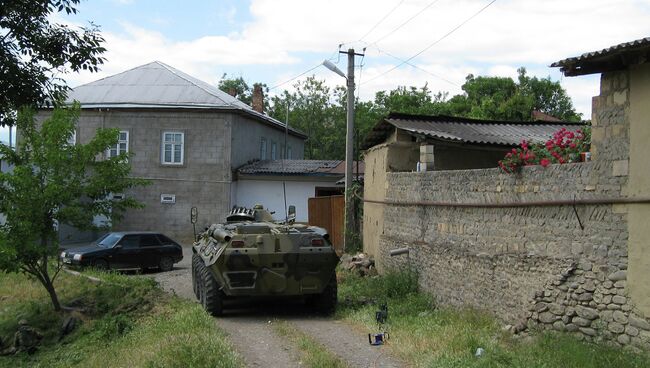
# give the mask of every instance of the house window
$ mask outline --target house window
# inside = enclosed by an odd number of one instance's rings
[[[163,132],[162,153],[162,163],[169,165],[182,165],[184,161],[184,133],[180,132]]]
[[[267,142],[265,138],[261,138],[260,149],[260,160],[266,160],[267,158]]]
[[[123,153],[128,153],[129,147],[129,135],[128,131],[120,131],[118,141],[115,145],[110,146],[107,152],[107,157],[110,158],[115,157]]]
[[[287,153],[286,158],[290,160],[291,158],[292,160],[292,148],[291,146],[287,146]]]
[[[277,158],[277,144],[274,142],[272,142],[271,145],[271,160],[276,160]]]
[[[166,204],[174,204],[175,202],[175,194],[161,194],[161,203]]]

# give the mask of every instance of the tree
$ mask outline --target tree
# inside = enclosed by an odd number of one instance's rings
[[[253,91],[246,82],[241,76],[235,79],[227,78],[227,74],[225,72],[218,84],[218,88],[224,92],[225,92],[245,103],[251,106],[252,99],[252,95]]]
[[[52,21],[53,14],[63,12],[70,14],[77,12],[76,7],[81,0],[3,0],[0,6],[0,107],[0,125],[14,125],[18,109],[23,106],[37,106],[50,102],[63,101],[68,89],[64,81],[58,76],[71,71],[89,70],[95,73],[105,60],[100,56],[105,50],[101,45],[104,40],[99,33],[97,26],[92,23],[86,28],[74,29],[66,25],[57,24]]]
[[[254,83],[252,89],[248,84],[241,76],[235,79],[227,78],[227,74],[225,72],[218,84],[218,88],[252,107],[253,93],[254,88],[259,86],[262,90],[263,93],[267,93],[268,89],[267,85],[262,83]],[[265,98],[263,101],[263,109],[265,112],[268,108],[268,102]]]
[[[522,66],[518,71],[519,90],[525,95],[532,99],[532,108],[565,121],[580,121],[582,115],[575,111],[571,100],[559,83],[551,81],[550,77],[539,79],[536,77],[530,77],[526,75],[526,69]]]
[[[530,77],[526,75],[526,68],[518,68],[518,78],[517,82],[508,77],[488,77],[468,75],[462,88],[465,93],[451,98],[443,110],[447,110],[451,115],[483,119],[531,121],[533,110],[540,111],[566,121],[580,121],[580,115],[575,111],[570,98],[558,82],[554,82],[547,78],[540,79],[536,77]]]
[[[6,214],[6,223],[0,227],[0,270],[11,272],[23,272],[36,278],[47,290],[55,310],[61,309],[54,283],[62,265],[58,261],[54,267],[50,259],[58,254],[57,225],[68,224],[83,230],[95,228],[93,222],[94,216],[104,216],[112,222],[118,221],[126,209],[142,206],[134,199],[113,200],[109,193],[123,193],[130,188],[145,184],[143,180],[129,177],[130,167],[126,153],[107,159],[102,158],[108,147],[117,143],[119,131],[115,129],[99,129],[93,139],[87,144],[69,144],[74,134],[80,106],[76,105],[71,108],[55,108],[51,117],[38,126],[30,109],[24,109],[18,114],[17,125],[21,135],[21,140],[17,151],[0,144],[0,153],[9,164],[15,166],[11,172],[0,174],[0,213]]]
[[[290,93],[286,91],[281,95],[273,97],[269,115],[281,121],[286,121],[287,115],[287,108],[289,108],[289,125],[307,134],[305,153],[305,159],[342,159],[345,154],[345,126],[346,122],[345,113],[345,90],[342,86],[332,90],[326,86],[324,81],[318,80],[313,76],[298,82],[294,86],[296,92]]]

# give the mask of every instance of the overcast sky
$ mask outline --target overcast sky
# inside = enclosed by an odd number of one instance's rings
[[[229,77],[242,77],[250,84],[257,82],[266,83],[274,94],[290,88],[295,81],[283,83],[312,68],[303,78],[314,74],[331,85],[344,84],[344,79],[319,65],[325,59],[329,59],[345,72],[347,63],[344,54],[339,58],[338,51],[353,48],[366,56],[357,58],[357,84],[362,100],[372,99],[375,92],[405,86],[427,86],[433,91],[447,91],[452,95],[459,92],[467,74],[515,77],[517,68],[523,66],[533,75],[560,80],[584,118],[590,119],[591,97],[598,93],[598,76],[566,78],[548,65],[555,61],[608,47],[616,44],[650,36],[650,0],[326,0],[224,0],[218,1],[198,0],[170,1],[148,0],[82,0],[77,16],[55,17],[60,22],[86,26],[90,20],[99,25],[106,40],[106,62],[100,73],[70,74],[63,76],[72,87],[129,69],[157,59],[212,84],[217,84],[225,72]],[[6,141],[8,137],[6,129],[0,131],[0,140]],[[417,67],[402,63],[412,57],[410,63]]]

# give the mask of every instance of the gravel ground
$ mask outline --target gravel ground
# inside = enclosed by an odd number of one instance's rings
[[[316,318],[308,314],[300,302],[265,302],[263,303],[245,303],[237,305],[237,309],[226,311],[226,316],[215,319],[217,324],[228,333],[235,348],[243,357],[248,367],[301,367],[302,363],[299,359],[300,354],[292,344],[282,337],[277,335],[272,326],[272,321],[277,319],[289,322],[303,332],[309,335],[339,357],[348,363],[350,367],[399,367],[404,365],[391,357],[385,346],[375,347],[369,345],[367,336],[353,330],[343,322],[327,318]],[[183,247],[184,257],[182,261],[174,265],[174,269],[169,272],[158,272],[146,275],[157,280],[163,289],[190,300],[197,301],[192,292],[191,275],[191,247]]]

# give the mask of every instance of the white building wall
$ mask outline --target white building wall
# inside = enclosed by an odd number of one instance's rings
[[[256,204],[261,204],[271,211],[275,211],[274,217],[279,220],[283,218],[284,211],[284,206],[283,185],[281,181],[239,179],[237,183],[234,205],[248,207],[250,208]],[[287,206],[296,205],[296,222],[308,222],[308,198],[315,197],[315,187],[335,187],[334,182],[314,181],[286,181]]]

